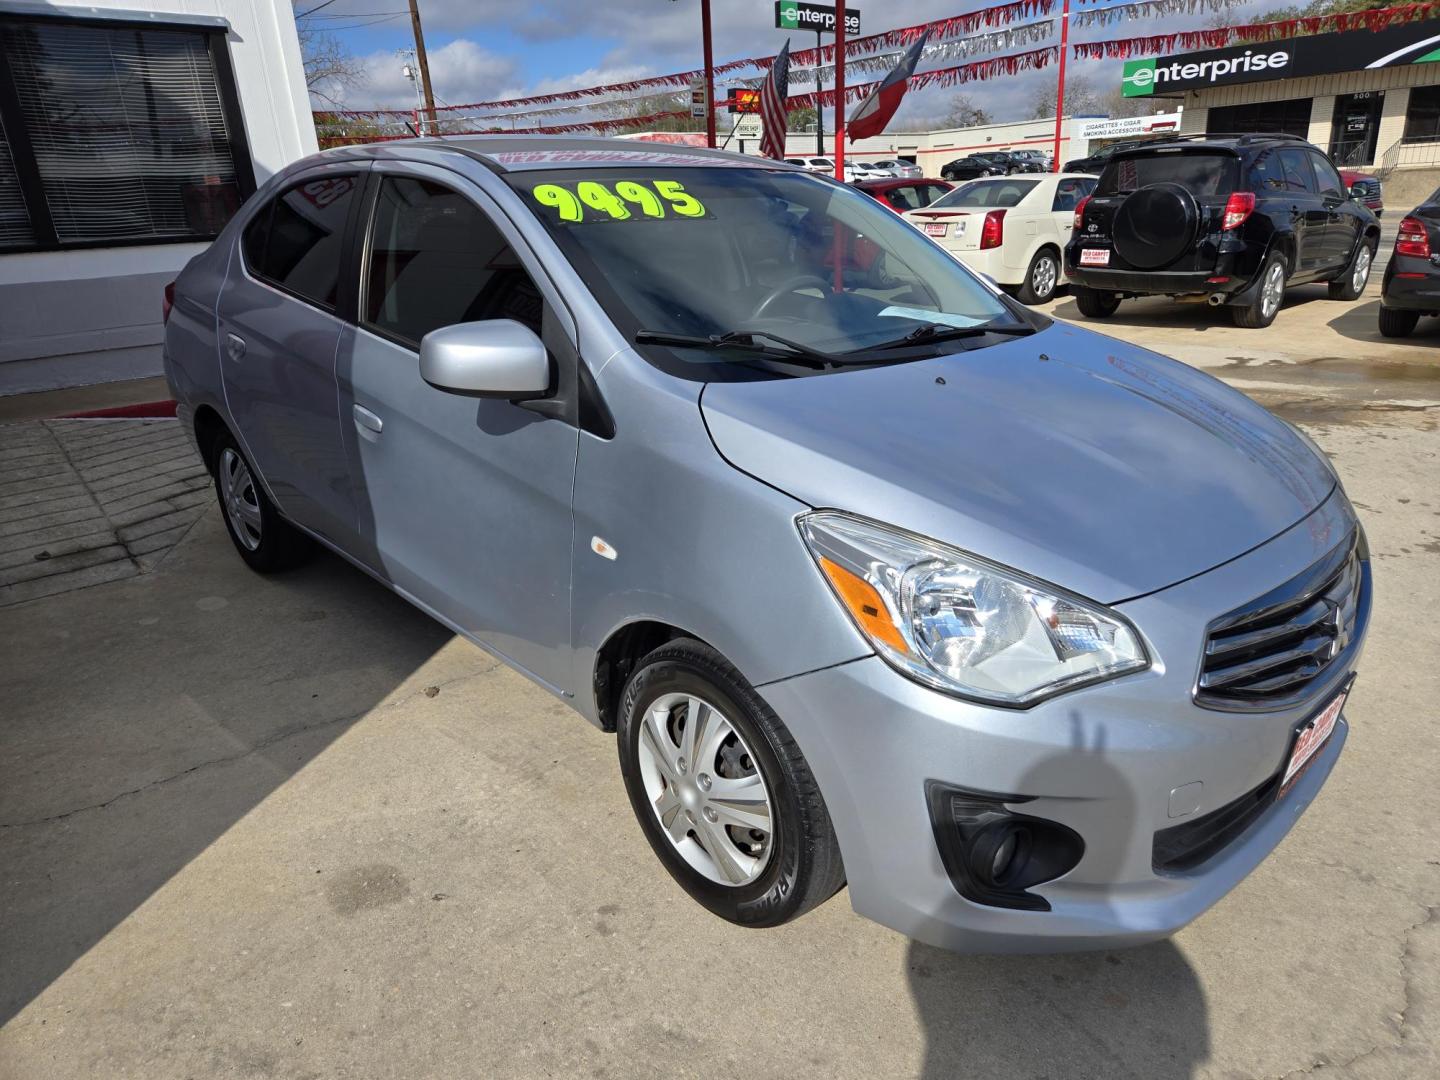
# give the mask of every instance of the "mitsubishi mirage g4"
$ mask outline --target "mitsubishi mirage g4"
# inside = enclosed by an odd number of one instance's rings
[[[1049,951],[1135,944],[1172,934],[1221,898],[1273,850],[1325,782],[1347,738],[1342,712],[1366,633],[1372,593],[1365,536],[1331,466],[1305,435],[1194,368],[1026,310],[866,194],[782,163],[696,150],[597,140],[497,137],[399,142],[325,152],[274,176],[168,290],[165,366],[182,416],[214,474],[224,521],[240,557],[260,573],[285,570],[318,544],[344,557],[441,622],[513,666],[615,739],[629,802],[660,866],[635,868],[667,892],[659,867],[709,911],[745,926],[774,927],[821,904],[846,885],[857,912],[933,945],[968,951]]]

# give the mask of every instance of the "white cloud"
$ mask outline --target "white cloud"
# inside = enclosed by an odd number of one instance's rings
[[[430,74],[438,101],[458,103],[497,99],[515,93],[518,85],[518,67],[513,59],[496,54],[467,39],[457,39],[429,52]],[[381,51],[358,58],[363,71],[362,80],[346,92],[346,104],[353,107],[379,107],[406,108],[415,105],[416,97],[412,84],[403,74],[404,59],[395,51]]]

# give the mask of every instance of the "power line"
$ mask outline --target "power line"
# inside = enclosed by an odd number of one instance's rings
[[[312,8],[296,16],[297,20],[308,16],[328,6],[337,0],[323,0],[325,1]]]

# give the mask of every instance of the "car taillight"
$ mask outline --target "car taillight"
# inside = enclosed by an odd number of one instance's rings
[[[1093,196],[1086,194],[1077,204],[1075,208],[1073,224],[1074,230],[1078,231],[1082,228],[1084,212],[1086,206]]]
[[[1222,224],[1222,231],[1232,230],[1240,226],[1253,212],[1255,204],[1255,195],[1250,192],[1234,192],[1229,197],[1225,206]]]
[[[1431,253],[1428,229],[1425,223],[1414,217],[1406,217],[1400,222],[1395,247],[1395,254],[1430,259]]]
[[[1003,221],[1006,212],[1005,208],[987,211],[982,226],[979,246],[981,250],[999,247],[1003,241]]]
[[[162,314],[162,322],[167,324],[173,307],[175,292],[175,282],[173,281],[166,284],[163,291]]]

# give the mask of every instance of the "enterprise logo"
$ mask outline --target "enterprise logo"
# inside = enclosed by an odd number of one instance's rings
[[[1166,82],[1189,81],[1204,79],[1211,83],[1235,74],[1283,68],[1291,61],[1291,53],[1286,50],[1257,53],[1247,50],[1244,55],[1195,63],[1178,63],[1159,64],[1155,58],[1125,62],[1122,80],[1123,96],[1144,96],[1154,94],[1157,87]]]

